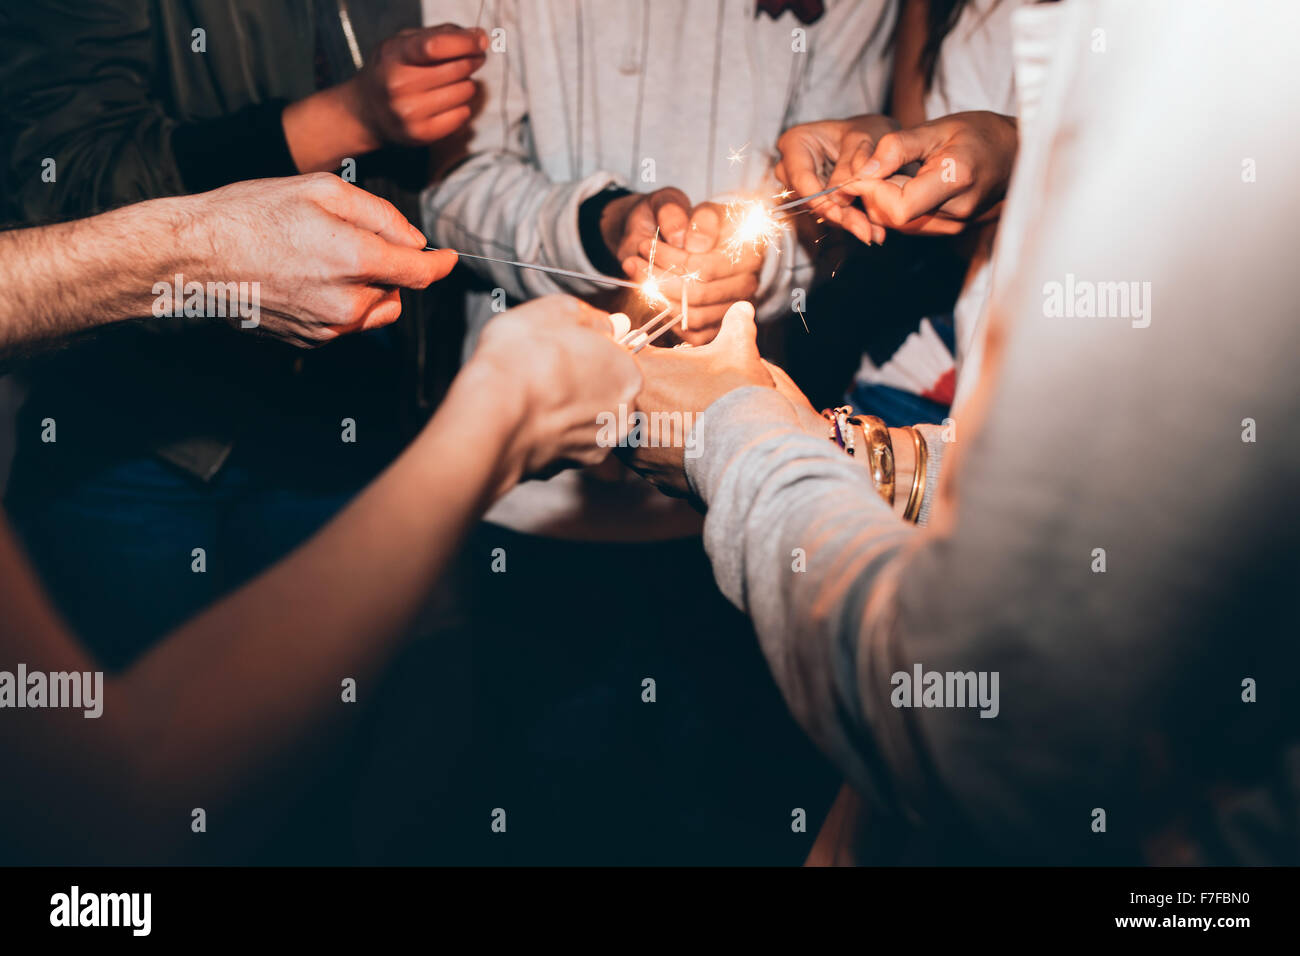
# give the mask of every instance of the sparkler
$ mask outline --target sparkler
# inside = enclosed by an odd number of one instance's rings
[[[768,203],[762,200],[732,201],[727,205],[726,218],[734,224],[722,247],[733,262],[739,262],[747,252],[760,250],[777,237],[781,230],[780,223]]]
[[[724,242],[723,249],[734,262],[738,262],[750,251],[758,251],[777,238],[781,231],[783,223],[794,214],[789,211],[841,189],[854,180],[850,180],[810,195],[773,206],[766,200],[738,200],[727,204],[727,219],[735,224],[731,233]],[[774,196],[775,200],[787,199],[794,191],[787,189]]]
[[[668,304],[669,300],[661,291],[653,275],[640,284],[628,280],[508,259],[458,252],[459,257],[491,262],[563,276],[632,289],[639,291],[647,303],[655,306]],[[671,309],[665,308],[653,318],[638,329],[630,330],[619,339],[618,343],[630,349],[635,354],[682,321],[682,316],[670,317]],[[666,317],[668,322],[657,328],[651,328]],[[438,251],[437,247],[427,245],[423,251]],[[698,273],[693,273],[686,278],[698,278]],[[652,261],[654,248],[652,244]]]
[[[661,304],[667,304],[668,299],[661,291],[653,273],[654,264],[660,232],[657,226],[652,242],[648,258],[647,277],[640,287],[643,297],[648,305],[657,306]]]
[[[666,308],[656,315],[642,326],[628,332],[617,341],[618,344],[630,350],[633,355],[637,353],[676,326],[681,320],[681,315],[671,316],[671,308]]]
[[[562,276],[586,280],[595,283],[617,286],[645,292],[644,285],[627,280],[600,274],[587,273],[538,264],[461,252],[457,252],[458,257],[502,264]],[[423,251],[439,251],[437,247],[427,245]]]
[[[837,191],[855,181],[853,178],[840,184],[801,198],[775,207],[772,212],[780,212],[794,208]],[[794,193],[788,189],[775,198],[783,198]]]

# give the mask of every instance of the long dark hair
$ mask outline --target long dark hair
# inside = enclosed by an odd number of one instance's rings
[[[927,0],[927,22],[926,41],[921,53],[921,68],[925,78],[925,89],[929,90],[933,81],[938,56],[944,40],[956,25],[969,0]]]
[[[970,0],[927,0],[927,30],[926,41],[921,54],[921,67],[925,77],[925,87],[928,92],[932,84],[939,53],[945,39],[955,26]],[[993,0],[989,7],[989,12],[1002,0]],[[1035,0],[1040,3],[1055,2],[1055,0]]]

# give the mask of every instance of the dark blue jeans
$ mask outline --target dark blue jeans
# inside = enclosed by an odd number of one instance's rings
[[[206,484],[153,457],[127,459],[55,491],[34,480],[18,481],[6,500],[11,520],[57,609],[104,667],[117,670],[131,662],[170,629],[279,559],[319,528],[345,504],[357,488],[335,486],[316,490],[293,485],[271,471],[238,461],[238,452],[213,480]],[[195,548],[203,548],[206,571],[195,571]]]

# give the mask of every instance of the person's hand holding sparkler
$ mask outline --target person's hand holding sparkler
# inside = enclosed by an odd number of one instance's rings
[[[755,295],[767,245],[780,232],[768,206],[758,201],[725,207],[715,203],[702,203],[693,209],[684,230],[684,241],[680,246],[649,238],[641,242],[634,255],[625,259],[622,266],[629,276],[645,285],[647,298],[662,304],[679,304],[689,319],[676,333],[681,340],[698,345],[712,340],[731,304]]]
[[[601,233],[610,252],[619,264],[636,255],[641,247],[658,237],[662,242],[683,247],[689,224],[691,201],[681,190],[669,186],[650,193],[633,193],[609,203],[601,216]]]
[[[868,162],[882,137],[898,128],[898,124],[890,117],[879,114],[866,114],[848,119],[813,122],[792,127],[782,134],[777,144],[781,158],[774,171],[777,179],[787,187],[792,197],[814,196],[830,187],[842,187],[857,176],[862,166]],[[886,234],[884,226],[872,222],[864,212],[853,206],[853,198],[848,189],[840,189],[812,200],[809,204],[813,211],[825,219],[849,231],[868,244],[883,242]]]
[[[1018,127],[1015,119],[985,110],[955,114],[883,136],[869,157],[855,157],[852,170],[853,179],[841,192],[861,197],[870,221],[906,233],[934,235],[952,234],[964,230],[970,222],[994,216],[1006,192],[1018,148]],[[899,170],[917,161],[922,164],[914,176],[898,175]]]
[[[570,296],[556,295],[536,299],[507,311],[486,324],[473,354],[453,386],[488,401],[484,414],[502,417],[511,422],[509,447],[503,450],[499,491],[524,478],[546,477],[566,467],[594,465],[606,460],[612,448],[597,444],[599,414],[633,404],[643,381],[637,361],[612,341],[615,331],[622,331],[606,313]]]
[[[354,157],[390,144],[424,146],[452,134],[468,122],[477,86],[471,76],[484,64],[487,39],[485,32],[447,24],[401,31],[387,38],[353,78],[288,105],[282,117],[286,140],[297,168],[302,172],[335,170],[346,157]]]

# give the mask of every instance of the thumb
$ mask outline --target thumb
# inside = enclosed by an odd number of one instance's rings
[[[724,315],[720,329],[711,346],[718,349],[744,351],[757,349],[756,340],[755,308],[749,301],[741,300],[732,304]]]

